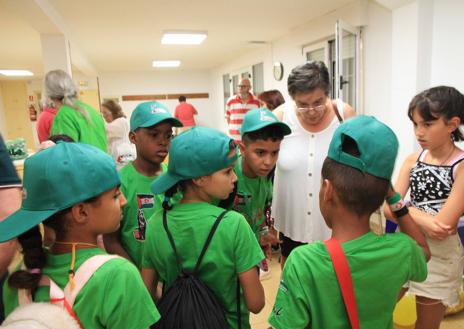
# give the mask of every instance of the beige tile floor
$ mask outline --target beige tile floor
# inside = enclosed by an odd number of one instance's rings
[[[270,276],[267,280],[261,281],[265,291],[266,304],[263,310],[258,314],[251,314],[250,318],[251,328],[254,329],[268,329],[269,325],[267,321],[268,317],[271,312],[277,292],[281,273],[280,265],[277,256],[274,256],[270,264],[271,271]],[[439,329],[464,329],[464,312],[461,313],[446,317]],[[395,329],[413,329],[411,328],[395,327]]]

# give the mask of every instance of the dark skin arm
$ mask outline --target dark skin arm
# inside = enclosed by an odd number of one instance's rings
[[[392,210],[391,213],[396,220],[402,232],[406,234],[416,241],[419,246],[421,247],[424,253],[427,262],[430,258],[431,254],[427,243],[424,235],[409,213],[397,218],[395,214]],[[391,185],[386,196],[391,197],[396,193],[393,187]]]

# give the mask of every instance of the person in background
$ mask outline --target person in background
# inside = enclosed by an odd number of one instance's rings
[[[39,116],[37,122],[36,127],[39,143],[41,143],[49,139],[50,134],[53,121],[57,113],[57,109],[54,108],[52,102],[44,102],[45,104],[42,111]]]
[[[263,104],[266,108],[272,111],[284,103],[285,103],[285,100],[283,96],[279,90],[270,90],[260,93],[257,97]]]
[[[186,97],[182,95],[178,98],[179,103],[175,110],[174,117],[183,123],[183,127],[177,128],[177,134],[178,134],[191,128],[196,125],[195,118],[194,116],[198,114],[198,113],[194,106],[186,102]]]
[[[106,123],[105,124],[106,133],[108,144],[108,153],[113,156],[119,168],[122,167],[130,161],[135,159],[133,148],[131,146],[129,138],[129,123],[120,105],[113,100],[108,100],[101,104],[102,115]]]
[[[55,108],[58,112],[53,122],[50,134],[55,135],[63,134],[71,137],[74,141],[92,145],[107,153],[107,141],[103,118],[97,111],[90,106],[78,100],[78,90],[72,79],[67,73],[62,70],[54,70],[47,73],[44,80],[44,100],[53,102]]]
[[[8,151],[4,143],[2,136],[0,134],[0,221],[1,221],[15,211],[21,206],[21,182],[13,165],[10,159]],[[2,292],[4,282],[7,276],[7,269],[14,256],[16,249],[16,239],[1,243],[0,244],[0,297]],[[3,301],[0,299],[0,323],[4,320]]]
[[[260,103],[258,99],[256,99],[250,91],[251,89],[251,85],[250,80],[245,78],[246,79],[241,79],[237,87],[238,89],[236,95],[231,97],[226,103],[226,110],[225,117],[227,121],[229,132],[229,136],[237,142],[241,141],[240,129],[245,115],[249,110],[256,109],[260,108]]]
[[[333,100],[329,98],[330,84],[330,78],[327,68],[323,62],[313,61],[296,67],[290,72],[287,83],[289,95],[292,97],[292,101],[284,103],[275,110],[274,114],[291,128],[292,133],[284,138],[282,142],[275,172],[272,211],[275,221],[275,226],[282,234],[282,266],[291,251],[298,246],[307,243],[327,239],[330,235],[330,229],[325,225],[318,203],[318,194],[320,186],[322,164],[327,153],[330,141],[335,130],[343,120],[355,115],[354,110],[347,104],[340,100]]]

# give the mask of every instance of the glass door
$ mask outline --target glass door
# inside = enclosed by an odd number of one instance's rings
[[[335,83],[334,87],[335,97],[341,99],[352,106],[358,113],[362,112],[361,107],[359,93],[360,95],[360,73],[360,30],[342,21],[338,20],[336,24],[335,53]]]

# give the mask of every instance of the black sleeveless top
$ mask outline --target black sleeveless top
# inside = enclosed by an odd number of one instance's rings
[[[451,191],[454,180],[453,174],[455,166],[464,160],[464,154],[461,154],[451,165],[433,165],[425,163],[422,161],[426,154],[424,149],[419,156],[415,164],[411,169],[410,174],[410,190],[411,204],[415,207],[428,213],[436,216],[445,203]]]

